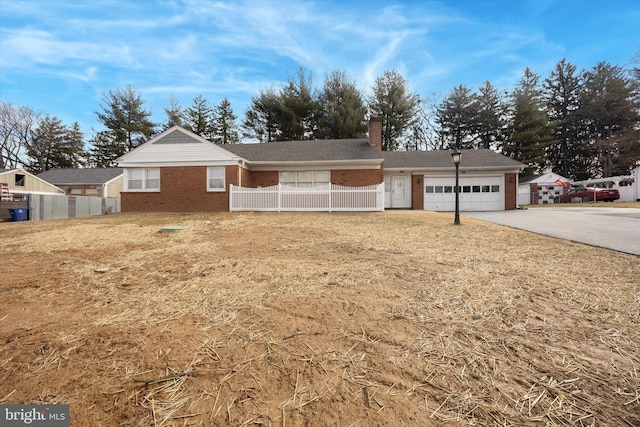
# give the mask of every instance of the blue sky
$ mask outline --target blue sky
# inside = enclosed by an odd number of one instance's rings
[[[60,117],[66,125],[78,120],[87,140],[100,126],[95,114],[106,91],[131,85],[143,95],[156,123],[167,119],[163,109],[172,93],[186,108],[197,94],[205,97],[212,105],[227,97],[240,120],[253,95],[295,76],[300,66],[312,73],[314,86],[319,89],[326,74],[337,69],[344,70],[366,94],[376,78],[386,70],[396,69],[408,80],[410,88],[424,98],[436,96],[441,99],[455,86],[461,84],[476,88],[488,79],[499,89],[512,89],[527,65],[544,78],[563,57],[581,68],[590,68],[600,60],[625,66],[640,49],[640,2],[633,0],[413,1],[339,0],[157,1],[103,0],[0,0],[0,99]]]

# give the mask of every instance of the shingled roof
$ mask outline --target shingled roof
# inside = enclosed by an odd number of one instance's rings
[[[108,182],[122,174],[123,172],[122,168],[98,168],[76,169],[69,168],[67,169],[53,169],[40,173],[38,177],[54,185],[83,184],[103,184]]]
[[[402,168],[411,169],[434,168],[454,168],[450,151],[442,150],[437,151],[430,151],[382,152],[385,169],[397,169]],[[515,160],[508,158],[488,149],[479,149],[475,150],[467,149],[463,149],[461,158],[460,167],[481,168],[497,168],[506,167],[517,168],[523,166],[523,164]]]
[[[375,147],[370,146],[367,139],[340,139],[336,140],[283,141],[263,143],[243,144],[230,144],[220,146],[230,152],[251,162],[299,162],[334,161],[378,160],[382,161],[382,153]]]

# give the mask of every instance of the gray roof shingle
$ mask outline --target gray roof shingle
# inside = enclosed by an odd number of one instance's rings
[[[122,168],[98,168],[76,169],[69,168],[67,169],[52,169],[41,173],[37,176],[45,181],[55,185],[74,184],[103,184],[115,178],[123,173]]]
[[[280,141],[265,143],[241,144],[228,144],[221,147],[251,162],[287,162],[369,160],[382,159],[382,155],[378,149],[369,145],[367,139],[345,139],[341,140],[320,140],[298,141]]]
[[[444,150],[433,151],[381,152],[384,159],[384,168],[405,168],[409,169],[432,168],[454,168],[450,151]],[[472,150],[463,148],[461,158],[460,167],[485,167],[489,168],[494,167],[521,167],[522,163],[499,154],[491,150],[485,149]]]

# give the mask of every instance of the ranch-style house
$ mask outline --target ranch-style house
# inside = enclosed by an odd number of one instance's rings
[[[280,211],[290,210],[369,211],[397,208],[436,211],[453,211],[455,200],[455,169],[449,151],[382,152],[382,121],[374,116],[369,123],[369,137],[364,139],[320,140],[218,145],[177,126],[170,128],[118,159],[117,164],[123,171],[124,177],[121,206],[123,212],[162,212],[263,210]],[[508,210],[517,208],[518,174],[524,167],[521,163],[489,150],[463,150],[460,166],[460,211]]]

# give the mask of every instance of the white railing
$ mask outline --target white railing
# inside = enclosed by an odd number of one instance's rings
[[[230,211],[237,211],[370,211],[384,211],[384,183],[379,184],[360,187],[349,187],[332,184],[324,184],[311,187],[299,187],[280,184],[268,187],[254,188],[241,187],[233,185],[230,186]]]

